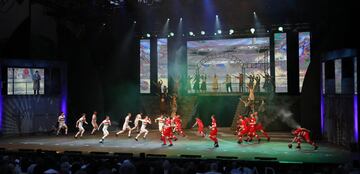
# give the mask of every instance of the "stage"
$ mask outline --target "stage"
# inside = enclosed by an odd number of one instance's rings
[[[269,160],[277,161],[281,163],[344,163],[352,161],[351,152],[336,146],[324,143],[319,143],[319,150],[313,150],[313,147],[305,143],[302,144],[302,150],[295,149],[296,143],[291,150],[287,147],[289,140],[287,133],[271,132],[268,134],[273,137],[269,143],[263,137],[261,143],[253,142],[238,144],[233,134],[229,128],[219,128],[219,148],[214,148],[213,143],[208,137],[204,138],[197,136],[195,130],[186,130],[187,137],[179,137],[179,140],[175,141],[173,147],[163,146],[157,130],[151,130],[146,139],[140,138],[138,142],[134,140],[135,134],[132,134],[132,138],[128,138],[124,133],[116,138],[115,132],[111,132],[110,136],[102,144],[98,143],[101,136],[101,132],[96,132],[96,135],[88,135],[89,132],[85,132],[85,136],[76,140],[71,133],[69,136],[43,135],[24,136],[10,137],[3,137],[0,143],[0,148],[4,148],[8,151],[20,151],[33,150],[56,151],[57,153],[76,152],[86,154],[96,152],[105,152],[103,154],[132,153],[134,157],[139,157],[142,152],[145,156],[160,155],[165,155],[170,158],[189,157],[207,159],[221,158],[236,159],[246,161]]]

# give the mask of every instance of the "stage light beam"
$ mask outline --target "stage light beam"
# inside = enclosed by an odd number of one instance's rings
[[[205,35],[206,34],[205,31],[201,31],[201,35]]]
[[[217,30],[217,31],[218,34],[222,34],[222,31],[221,30]]]

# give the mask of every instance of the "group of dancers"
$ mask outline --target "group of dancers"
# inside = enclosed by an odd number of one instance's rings
[[[103,134],[103,135],[99,142],[102,143],[103,143],[104,139],[109,135],[108,129],[111,124],[110,118],[109,116],[105,116],[105,118],[100,124],[99,126],[97,123],[97,112],[95,111],[92,116],[91,125],[92,123],[93,129],[91,132],[91,134],[95,134],[93,133],[98,130],[103,126],[102,130]],[[76,128],[78,128],[78,132],[75,134],[74,138],[82,137],[85,131],[83,125],[88,123],[86,120],[86,115],[87,114],[83,113],[76,123]],[[65,134],[66,136],[68,132],[68,128],[65,122],[65,115],[62,111],[58,117],[58,127],[56,135],[59,135],[61,130],[63,129],[65,130]]]
[[[173,146],[173,141],[179,140],[178,139],[175,134],[185,137],[186,135],[183,129],[181,116],[173,112],[170,117],[166,117],[162,113],[158,118],[154,119],[155,123],[158,123],[158,127],[160,139],[163,143],[162,145],[166,145]],[[260,144],[260,137],[257,132],[261,132],[266,138],[270,142],[270,138],[263,128],[262,124],[257,122],[258,118],[258,112],[253,112],[247,118],[239,114],[237,121],[236,133],[238,142],[239,144],[243,143],[245,137],[246,137],[245,142],[251,142],[255,137]],[[128,113],[124,121],[122,129],[115,134],[117,136],[128,131],[128,137],[131,138],[131,134],[134,130],[138,133],[134,138],[137,142],[141,134],[144,140],[149,132],[146,125],[153,124],[149,116],[145,116],[141,113],[137,114],[134,120],[134,127],[130,127],[131,119],[131,113]],[[292,149],[292,143],[296,142],[298,144],[296,148],[301,150],[301,141],[302,139],[314,147],[315,150],[318,149],[318,145],[310,139],[310,130],[300,127],[292,131],[294,138],[287,146]],[[109,134],[108,129],[111,125],[110,117],[106,115],[104,120],[98,126],[97,121],[97,112],[94,112],[92,116],[91,123],[93,127],[91,134],[93,134],[102,127],[103,135],[99,141],[99,143],[103,143],[105,139]],[[214,146],[215,148],[219,147],[219,143],[217,137],[218,130],[215,115],[211,115],[211,123],[209,126],[209,139],[214,142]],[[86,114],[82,114],[80,118],[77,120],[76,125],[79,131],[75,134],[74,138],[82,137],[85,131],[83,125],[88,124],[86,120]],[[65,129],[65,134],[68,134],[68,128],[65,122],[65,115],[62,111],[58,119],[58,126],[57,135],[59,135],[61,129]],[[197,131],[200,136],[205,138],[204,124],[202,120],[197,117],[192,127],[192,128],[197,127]]]
[[[162,113],[158,118],[154,119],[155,123],[158,123],[158,127],[160,138],[163,143],[163,145],[167,145],[167,141],[169,144],[169,146],[173,146],[173,141],[176,141],[178,139],[175,134],[185,137],[186,135],[183,129],[181,117],[175,113],[172,113],[170,117],[166,117]],[[131,138],[132,131],[136,130],[137,134],[134,139],[137,141],[142,134],[145,140],[149,132],[147,129],[147,125],[152,124],[152,122],[148,115],[144,117],[142,113],[137,114],[134,120],[134,127],[130,127],[131,119],[131,113],[128,113],[124,120],[122,129],[114,135],[118,136],[123,133],[127,132],[128,137]],[[98,126],[97,121],[97,112],[93,112],[91,123],[93,127],[91,134],[93,134],[102,127],[103,135],[99,141],[99,143],[103,143],[105,138],[109,135],[108,129],[111,124],[110,118],[108,115]],[[216,120],[214,114],[210,117],[212,121],[209,127],[210,130],[209,137],[214,143],[214,147],[219,147],[217,136],[217,127]],[[74,138],[78,138],[82,137],[85,131],[83,125],[88,123],[86,120],[86,114],[82,114],[80,118],[76,121],[76,128],[78,128],[78,132],[75,134]],[[68,132],[68,128],[65,122],[65,115],[62,111],[58,118],[58,125],[57,134],[58,136],[63,128],[66,136]],[[193,127],[197,126],[199,135],[205,137],[204,129],[204,125],[200,118],[196,118],[196,121]]]
[[[238,142],[240,145],[243,141],[243,137],[245,136],[248,137],[244,140],[248,142],[249,142],[253,140],[253,138],[256,138],[259,144],[260,142],[260,137],[257,133],[257,132],[261,132],[267,139],[267,141],[270,141],[270,138],[263,128],[262,124],[257,122],[258,118],[258,112],[251,113],[249,117],[245,117],[241,115],[238,116],[236,131],[237,132],[235,132],[238,137]]]

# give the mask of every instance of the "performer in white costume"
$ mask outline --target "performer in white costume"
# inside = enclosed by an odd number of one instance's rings
[[[104,140],[109,134],[108,130],[107,130],[110,125],[111,127],[111,123],[110,118],[109,116],[106,116],[105,120],[102,121],[98,128],[98,131],[102,125],[103,126],[102,130],[103,132],[103,136],[100,140],[99,143],[103,143]]]
[[[85,124],[89,124],[86,122],[86,115],[87,114],[83,113],[80,119],[76,122],[76,127],[80,130],[76,133],[75,138],[78,138],[79,134],[81,138],[82,137],[84,132],[85,132],[85,129],[83,127],[84,122]]]
[[[93,127],[93,129],[91,133],[92,134],[94,134],[95,131],[98,130],[98,126],[99,127],[97,123],[97,112],[95,111],[92,116],[92,120],[91,123]]]
[[[158,122],[159,133],[160,132],[161,133],[163,129],[165,121],[165,119],[162,113],[160,116],[161,117],[159,117],[155,119],[155,123]]]
[[[138,137],[142,134],[144,133],[144,134],[143,138],[145,139],[147,134],[148,134],[149,131],[146,129],[147,124],[151,124],[151,121],[149,117],[147,116],[143,119],[138,120],[142,122],[142,123],[140,131],[136,137],[135,138],[136,141],[138,141]]]
[[[134,127],[132,128],[132,132],[135,128],[137,133],[138,131],[139,133],[139,129],[140,127],[139,122],[143,114],[141,113],[140,113],[136,115],[134,122]]]
[[[65,135],[67,135],[68,129],[68,128],[65,122],[65,117],[64,112],[61,112],[60,116],[58,116],[58,126],[57,135],[59,135],[59,134],[61,130],[61,129],[65,129]]]
[[[129,122],[132,122],[130,121],[131,115],[131,113],[128,113],[126,117],[125,118],[125,119],[122,130],[116,133],[116,136],[118,136],[118,135],[123,133],[127,130],[129,131],[128,134],[129,139],[131,136],[131,132],[132,130],[130,126],[129,127]]]

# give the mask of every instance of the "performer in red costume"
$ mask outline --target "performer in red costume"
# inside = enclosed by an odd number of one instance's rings
[[[243,127],[243,121],[245,121],[244,117],[241,115],[239,115],[237,119],[236,126],[236,130],[234,134],[234,135],[238,135],[242,129]]]
[[[248,136],[247,141],[252,141],[253,137],[257,138],[258,142],[259,143],[260,143],[260,139],[258,135],[256,133],[256,119],[254,114],[250,114],[250,118],[248,118],[249,121],[248,122],[249,126],[248,131]]]
[[[166,145],[166,139],[170,142],[169,146],[173,146],[172,141],[173,138],[176,142],[177,138],[173,135],[172,129],[171,120],[170,118],[167,118],[165,122],[164,126],[162,130],[162,136],[161,138],[163,142],[163,145]]]
[[[270,138],[266,132],[265,132],[261,123],[257,123],[255,126],[256,131],[260,131],[267,139],[267,141],[270,141]],[[259,118],[258,117],[258,112],[255,112],[254,115],[255,119]]]
[[[240,144],[242,143],[242,139],[244,135],[248,133],[249,129],[249,127],[247,125],[247,119],[244,119],[244,117],[240,115],[239,118],[239,126],[238,126],[239,128],[237,132],[238,132],[238,143]]]
[[[209,139],[210,138],[213,142],[214,140],[214,147],[219,147],[217,136],[217,126],[216,122],[215,115],[212,115],[211,117],[212,123],[210,127],[209,125],[210,131]]]
[[[310,136],[310,130],[307,130],[309,129],[299,127],[299,128],[296,129],[292,131],[292,133],[294,136],[294,137],[291,143],[288,144],[288,147],[291,148],[292,148],[292,143],[296,141],[298,145],[297,146],[296,148],[299,149],[301,149],[301,138],[305,140],[308,143],[314,147],[314,150],[316,150],[318,149],[318,145],[315,144],[315,142],[311,141]]]
[[[175,115],[173,118],[173,122],[175,125],[174,132],[176,132],[182,136],[185,137],[185,134],[182,128],[182,120],[180,119],[180,115]]]
[[[205,137],[204,129],[204,125],[201,119],[197,117],[196,120],[196,121],[192,127],[192,128],[196,126],[197,124],[198,128],[198,133],[203,137]]]

